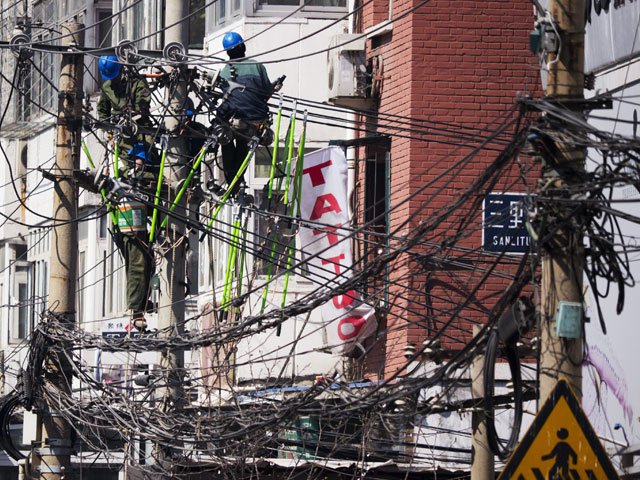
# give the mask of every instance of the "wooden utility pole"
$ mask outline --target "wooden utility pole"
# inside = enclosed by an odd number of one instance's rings
[[[483,381],[484,369],[484,356],[480,355],[476,355],[471,366],[471,389],[472,397],[478,400],[478,407],[473,410],[472,417],[472,453],[471,480],[489,480],[495,479],[494,459],[494,455],[489,446],[486,424],[487,418],[486,412],[482,406],[482,400],[485,394]],[[478,335],[482,328],[480,325],[474,325],[473,330],[474,337]]]
[[[59,84],[59,102],[56,135],[56,159],[52,174],[56,176],[53,199],[53,216],[55,223],[52,232],[48,305],[51,313],[59,323],[60,328],[72,330],[75,326],[75,304],[78,248],[77,229],[77,187],[72,173],[79,168],[81,140],[83,81],[83,54],[64,52],[62,56]],[[71,468],[71,426],[61,415],[55,403],[49,403],[39,413],[42,430],[41,443],[34,448],[33,457],[37,462],[38,478],[46,480],[73,479]],[[65,357],[65,351],[70,352],[63,343],[46,353],[45,381],[51,388],[61,391],[63,395],[70,395],[72,378],[70,362]],[[72,21],[61,26],[62,45],[83,47],[83,25]]]
[[[186,216],[186,204],[183,198],[174,211],[174,217],[170,218],[167,224],[164,240],[160,246],[163,258],[159,266],[160,290],[158,317],[159,329],[169,337],[184,332],[185,305],[185,223],[175,218]],[[165,125],[169,133],[168,159],[169,163],[165,169],[165,180],[170,186],[172,198],[187,175],[186,161],[188,157],[187,140],[178,133],[177,129],[184,114],[185,101],[187,97],[187,72],[179,66],[174,66],[178,73],[178,83],[176,88],[168,88],[166,100],[170,106]],[[166,386],[161,393],[161,409],[166,412],[172,409],[179,408],[185,403],[183,383],[184,375],[184,351],[177,349],[162,351],[161,365]],[[182,0],[167,0],[165,4],[165,26],[175,25],[165,30],[165,45],[176,41],[187,49],[188,41],[188,22],[184,20],[189,14],[189,3]],[[166,461],[171,454],[171,448],[158,447],[156,454],[159,461]]]
[[[540,367],[540,388],[539,397],[541,406],[553,389],[558,379],[562,377],[568,381],[580,400],[582,393],[582,375],[581,371],[583,338],[558,338],[555,333],[557,309],[561,301],[582,303],[583,243],[581,235],[573,230],[569,221],[563,226],[545,247],[542,269],[542,303]],[[559,35],[559,53],[550,53],[547,60],[550,65],[546,95],[556,101],[584,99],[584,52],[585,0],[550,0],[549,9]],[[575,172],[584,171],[585,152],[571,144],[557,143],[558,148],[564,153],[564,159],[557,159]],[[545,169],[545,179],[552,188],[563,188],[571,185],[577,178],[560,177],[557,173]]]

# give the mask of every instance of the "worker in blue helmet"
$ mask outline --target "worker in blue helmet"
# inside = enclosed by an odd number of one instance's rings
[[[130,174],[132,178],[149,182],[153,182],[157,179],[158,169],[159,168],[158,155],[154,146],[144,142],[137,142],[131,147],[127,153],[133,168]]]
[[[119,76],[122,69],[122,65],[117,61],[117,57],[112,55],[107,55],[100,57],[98,63],[99,69],[101,76],[105,81],[112,80]]]
[[[101,93],[97,108],[98,118],[103,122],[114,124],[122,123],[124,128],[118,145],[120,156],[123,160],[128,160],[121,169],[125,176],[133,165],[133,161],[126,155],[135,143],[142,142],[150,145],[153,144],[153,137],[148,133],[152,127],[150,112],[151,93],[145,79],[131,71],[127,71],[114,55],[106,55],[99,58],[98,65],[101,77],[104,81],[101,87]]]
[[[148,309],[151,279],[154,271],[153,255],[148,241],[147,222],[149,206],[133,198],[124,195],[118,203],[119,212],[117,230],[114,234],[115,240],[124,260],[125,266],[127,307],[130,318],[130,324],[127,330],[134,328],[143,332],[147,327],[145,313]],[[136,142],[125,153],[131,166],[127,174],[126,181],[134,191],[144,190],[149,191],[156,181],[158,167],[157,156],[153,146],[145,142]]]
[[[153,146],[153,137],[147,133],[152,127],[150,116],[150,105],[151,93],[145,80],[133,71],[127,69],[112,55],[104,55],[98,61],[100,76],[104,81],[101,87],[101,94],[97,105],[98,119],[106,123],[123,125],[123,129],[118,141],[119,157],[119,174],[136,189],[148,187],[155,182],[157,174],[157,159]],[[130,327],[143,331],[146,327],[145,313],[147,309],[150,292],[150,281],[153,271],[153,258],[146,231],[147,215],[146,206],[125,197],[119,204],[118,227],[114,237],[124,259],[125,266],[127,307],[130,315]]]
[[[230,184],[238,174],[239,168],[249,152],[249,142],[252,137],[261,133],[265,127],[268,131],[269,110],[267,103],[273,91],[273,86],[263,65],[245,57],[246,49],[242,36],[236,32],[228,32],[223,36],[222,44],[229,57],[230,61],[221,71],[220,76],[229,82],[226,88],[228,95],[226,99],[217,109],[217,118],[223,122],[228,123],[234,130],[233,141],[221,146],[225,180]],[[232,193],[235,193],[244,181],[243,175],[240,175]],[[234,84],[238,84],[244,88],[233,88]]]

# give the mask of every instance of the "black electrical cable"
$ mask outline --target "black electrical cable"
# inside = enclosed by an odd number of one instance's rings
[[[12,416],[18,408],[22,407],[20,396],[16,391],[14,391],[0,399],[0,447],[12,458],[17,461],[27,458],[14,444],[11,435],[11,422]]]
[[[523,390],[518,350],[515,345],[505,345],[504,349],[509,365],[514,388],[513,398],[514,402],[514,414],[513,423],[508,440],[505,442],[497,435],[495,406],[493,399],[495,395],[495,370],[498,354],[499,335],[497,330],[493,329],[488,338],[484,357],[483,376],[483,384],[484,392],[483,403],[486,419],[487,440],[492,451],[502,460],[507,459],[517,444],[523,415]]]
[[[102,19],[75,32],[67,34],[63,34],[57,37],[49,38],[42,42],[32,42],[20,44],[20,48],[33,47],[34,45],[46,43],[52,43],[71,36],[78,35],[79,33],[87,31],[93,28],[97,27],[104,22],[108,21],[123,14],[128,10],[143,2],[143,0],[134,0],[131,4],[121,9],[115,13]],[[9,46],[9,48],[13,48],[13,46]],[[157,32],[153,33],[157,35]]]

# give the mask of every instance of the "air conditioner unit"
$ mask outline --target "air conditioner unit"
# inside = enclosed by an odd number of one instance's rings
[[[368,77],[365,65],[366,60],[365,51],[366,38],[360,35],[346,34],[332,36],[328,53],[328,76],[329,102],[337,105],[355,108],[367,108],[373,101],[367,96],[368,86]]]

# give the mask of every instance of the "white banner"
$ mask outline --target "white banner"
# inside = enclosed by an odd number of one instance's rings
[[[307,262],[310,280],[330,291],[335,290],[352,276],[353,259],[352,254],[352,238],[349,231],[348,193],[347,186],[347,165],[344,151],[339,147],[328,147],[305,155],[303,169],[301,193],[301,219],[308,227],[301,227],[299,233],[303,258]],[[373,333],[376,327],[376,321],[373,307],[363,302],[360,293],[352,290],[336,296],[322,306],[322,317],[326,326],[329,344],[335,353],[346,353],[353,349],[357,343]]]

